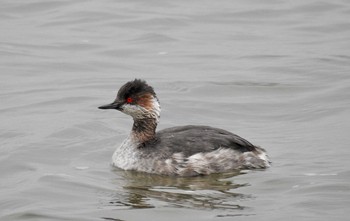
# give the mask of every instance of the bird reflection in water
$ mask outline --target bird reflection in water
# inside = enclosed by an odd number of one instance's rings
[[[132,209],[160,207],[164,205],[179,208],[206,209],[242,210],[245,208],[237,203],[243,198],[249,198],[249,195],[235,193],[234,190],[240,187],[249,185],[247,184],[233,184],[230,178],[242,174],[242,172],[235,172],[219,174],[212,174],[207,176],[189,177],[176,177],[162,176],[132,171],[126,171],[116,170],[116,173],[126,182],[123,186],[126,195],[122,197],[118,194],[115,198],[110,201],[111,205],[127,207]],[[118,183],[121,181],[118,178]]]

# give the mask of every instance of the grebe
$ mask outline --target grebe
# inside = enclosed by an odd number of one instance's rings
[[[225,130],[206,126],[196,126],[192,125],[175,127],[169,128],[156,132],[156,128],[159,121],[161,109],[159,102],[154,89],[143,80],[137,79],[128,82],[121,87],[114,102],[100,107],[100,109],[116,109],[132,117],[134,121],[130,135],[124,141],[115,151],[112,158],[112,164],[115,166],[125,170],[133,170],[164,175],[190,176],[203,175],[226,172],[233,170],[267,168],[270,164],[267,156],[265,150],[252,144],[239,136]]]

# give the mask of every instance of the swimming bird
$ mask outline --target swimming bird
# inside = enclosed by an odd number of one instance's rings
[[[112,164],[117,167],[126,170],[132,170],[163,175],[176,176],[188,176],[207,175],[213,173],[220,173],[244,169],[261,169],[269,167],[270,163],[266,151],[262,148],[254,145],[243,138],[228,131],[208,126],[195,125],[179,126],[164,129],[157,132],[156,129],[159,122],[161,109],[159,101],[154,89],[143,80],[135,79],[124,84],[119,90],[116,98],[112,103],[98,107],[101,109],[113,109],[118,110],[132,117],[134,122],[130,134],[115,151],[112,157]]]

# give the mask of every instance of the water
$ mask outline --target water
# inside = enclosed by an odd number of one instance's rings
[[[15,1],[3,0],[0,9],[0,95],[1,99],[0,116],[0,220],[155,220],[348,220],[347,210],[350,205],[349,135],[350,127],[350,2],[346,0],[328,1],[256,1],[143,1],[21,0]],[[190,124],[203,124],[227,129],[267,149],[273,163],[270,169],[262,171],[247,171],[203,177],[185,178],[164,177],[121,171],[110,166],[111,154],[129,132],[132,123],[129,117],[115,111],[100,111],[97,107],[112,101],[118,88],[135,77],[146,79],[155,89],[160,99],[163,111],[159,128]]]

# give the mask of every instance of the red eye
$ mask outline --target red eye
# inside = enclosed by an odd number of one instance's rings
[[[127,103],[132,103],[133,101],[134,100],[130,97],[129,96],[126,100]]]

